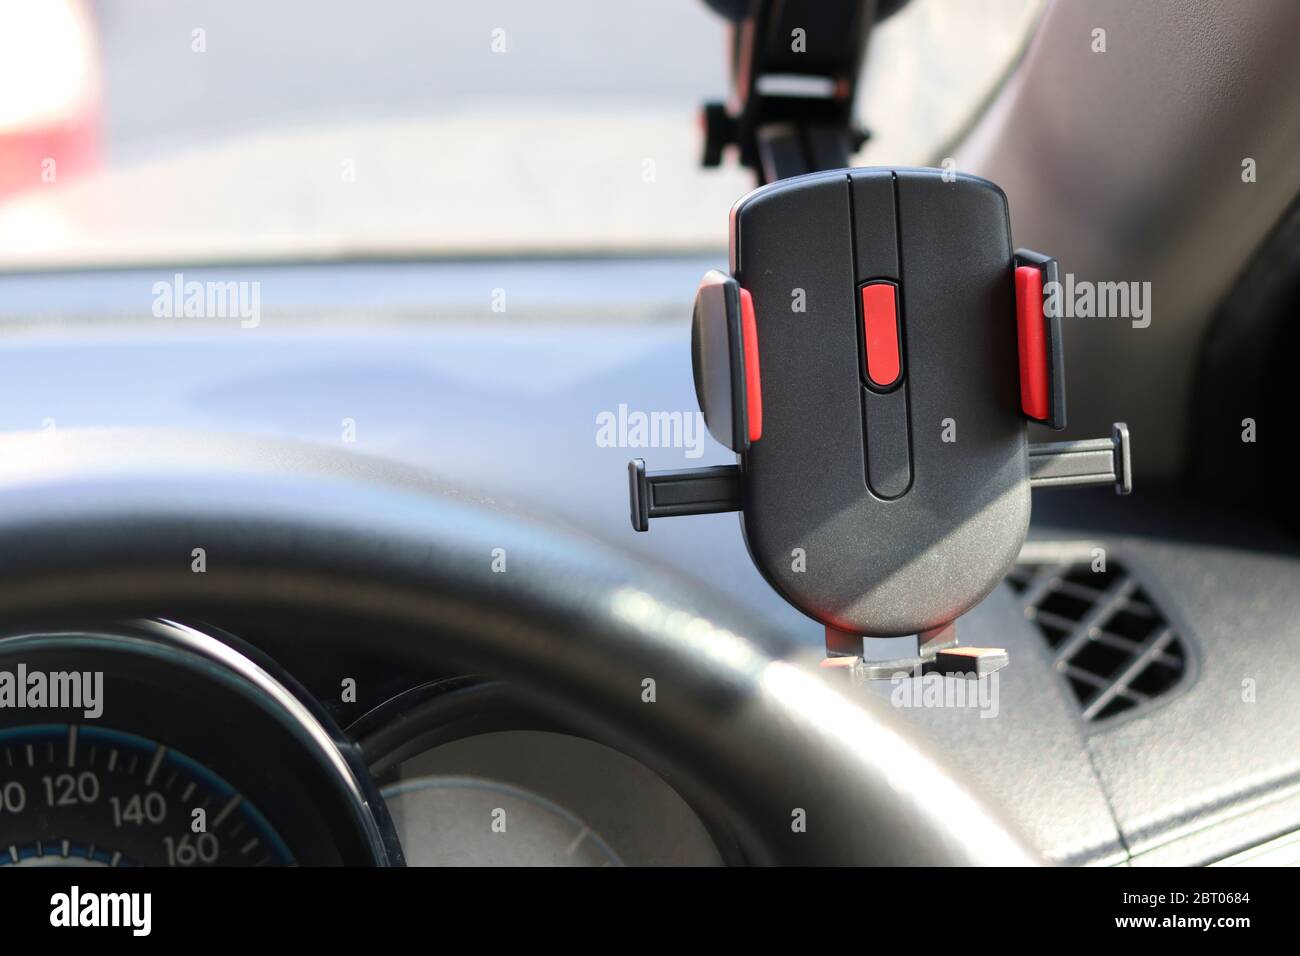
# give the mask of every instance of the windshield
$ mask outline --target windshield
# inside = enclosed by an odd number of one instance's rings
[[[0,269],[137,264],[370,257],[659,253],[719,248],[725,244],[727,208],[753,181],[733,164],[701,169],[698,114],[702,102],[727,96],[726,24],[698,0],[630,4],[590,0],[435,2],[427,0],[197,0],[0,0]],[[925,164],[937,161],[1017,57],[1042,0],[915,0],[874,33],[857,109],[873,137],[856,161]]]

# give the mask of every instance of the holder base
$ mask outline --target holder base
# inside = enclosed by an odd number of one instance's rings
[[[918,676],[932,673],[978,679],[1001,669],[1009,663],[1009,653],[1003,648],[959,646],[955,623],[917,634],[918,653],[914,656],[881,661],[862,659],[864,637],[826,627],[827,658],[821,663],[823,667],[836,670],[850,670],[856,680],[891,680],[899,675]]]

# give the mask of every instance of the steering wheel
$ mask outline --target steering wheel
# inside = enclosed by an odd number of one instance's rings
[[[165,431],[62,431],[0,437],[0,620],[6,628],[156,615],[212,617],[232,613],[278,622],[306,642],[316,638],[301,622],[325,616],[351,625],[372,652],[433,667],[453,665],[508,681],[520,692],[601,732],[652,768],[670,771],[689,799],[705,801],[726,816],[748,861],[781,864],[1033,864],[1036,858],[1004,822],[969,791],[882,702],[822,676],[813,657],[741,610],[606,543],[561,529],[404,466],[347,451],[266,439]],[[206,552],[206,572],[192,570],[194,548]],[[642,692],[654,680],[653,702]]]

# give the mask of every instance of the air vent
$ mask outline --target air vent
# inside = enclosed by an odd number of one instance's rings
[[[1054,655],[1056,669],[1064,676],[1079,703],[1085,721],[1097,723],[1141,707],[1178,685],[1188,668],[1187,651],[1181,639],[1135,579],[1122,567],[1108,560],[1106,570],[1094,571],[1089,563],[1024,563],[1015,565],[1007,577],[1008,584],[1017,592],[1026,617],[1036,624]]]

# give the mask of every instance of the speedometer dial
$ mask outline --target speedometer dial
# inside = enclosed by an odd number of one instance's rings
[[[293,863],[289,849],[256,806],[231,785],[187,755],[140,736],[102,727],[69,724],[32,726],[0,733],[0,865],[170,865],[265,865]]]
[[[387,864],[401,861],[377,792],[350,742],[317,704],[291,687],[288,675],[229,635],[213,636],[170,622],[136,622],[109,632],[59,632],[0,637],[0,865],[174,866]]]

